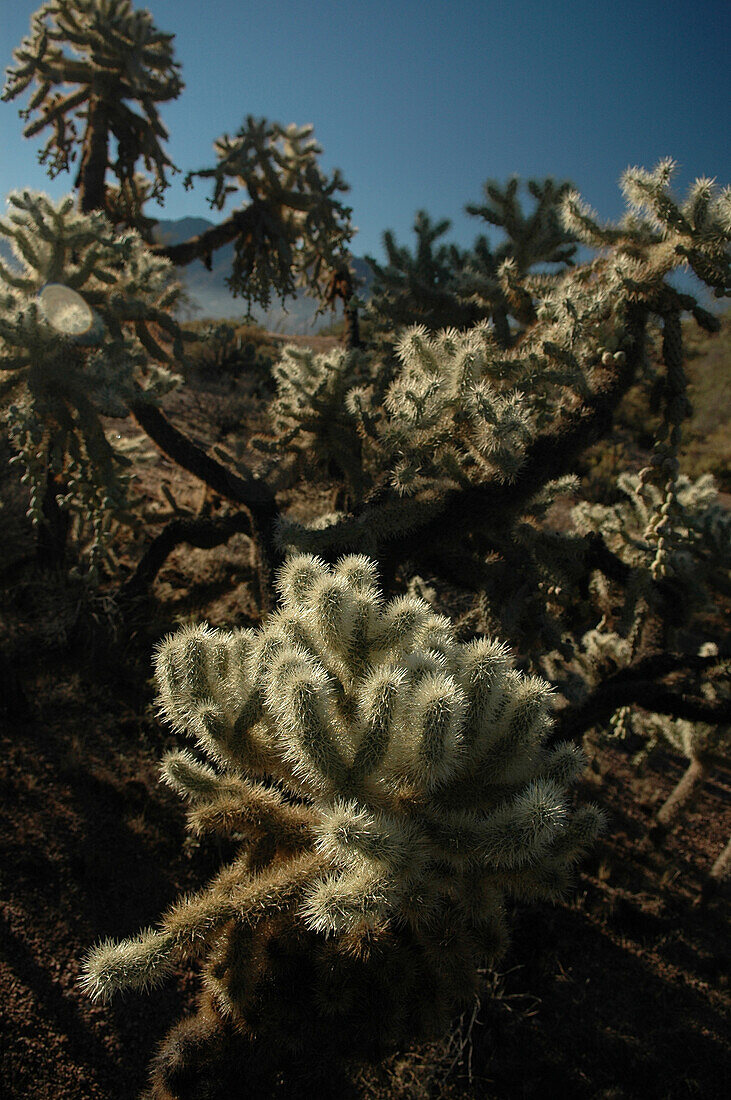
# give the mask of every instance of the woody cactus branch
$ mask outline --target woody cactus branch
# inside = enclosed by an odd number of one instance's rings
[[[653,680],[639,678],[646,666],[644,662],[638,662],[638,667],[628,666],[600,683],[581,704],[568,706],[557,715],[554,737],[581,743],[585,733],[594,726],[606,725],[611,717],[620,707],[636,705],[652,712],[693,722],[702,722],[716,725],[727,724],[731,719],[731,703],[728,699],[710,702],[701,695],[674,690],[666,685]],[[692,661],[683,661],[682,655],[677,655],[674,671],[697,669]],[[667,666],[675,655],[657,654],[657,659]]]
[[[170,522],[148,546],[133,573],[119,590],[118,599],[122,605],[135,599],[147,591],[171,553],[179,546],[184,544],[206,549],[224,544],[236,533],[252,535],[254,529],[251,516],[246,510],[220,519],[176,519]]]
[[[240,236],[246,236],[254,232],[259,214],[259,208],[253,203],[241,210],[234,211],[228,219],[187,240],[174,245],[156,244],[150,247],[153,254],[165,257],[177,266],[185,266],[201,258],[210,270],[212,252],[235,240]]]

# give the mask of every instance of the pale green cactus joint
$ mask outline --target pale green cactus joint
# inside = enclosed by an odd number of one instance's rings
[[[373,562],[361,555],[344,557],[332,568],[306,553],[288,558],[277,577],[281,606],[257,629],[226,631],[203,625],[186,627],[162,641],[155,662],[161,714],[176,730],[192,735],[205,761],[186,748],[169,752],[162,762],[163,779],[188,801],[189,828],[239,837],[242,853],[201,893],[178,904],[164,917],[157,932],[90,952],[82,980],[91,996],[106,998],[120,988],[154,983],[174,961],[204,955],[204,986],[224,1017],[244,1018],[261,962],[246,952],[248,932],[280,922],[314,939],[330,960],[353,955],[355,942],[407,943],[402,967],[390,956],[394,982],[413,983],[426,973],[440,1011],[447,1014],[473,991],[479,966],[498,957],[506,945],[505,897],[557,899],[569,886],[572,868],[602,827],[602,812],[593,805],[571,810],[566,789],[584,767],[582,753],[568,742],[548,751],[542,744],[551,727],[549,683],[513,670],[508,648],[486,637],[459,643],[450,622],[413,594],[383,602]]]

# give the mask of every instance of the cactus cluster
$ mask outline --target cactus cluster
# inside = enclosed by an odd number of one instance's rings
[[[548,263],[571,265],[576,248],[573,235],[561,225],[560,208],[563,198],[572,188],[570,183],[557,184],[551,179],[527,181],[527,189],[536,202],[533,212],[525,214],[517,194],[520,179],[513,176],[503,188],[493,179],[484,184],[485,203],[466,205],[466,212],[504,230],[507,238],[493,250],[485,236],[478,236],[471,250],[462,250],[453,245],[434,244],[451,226],[447,219],[433,225],[425,211],[418,212],[414,226],[417,242],[412,256],[406,248],[397,246],[392,233],[386,232],[383,239],[389,263],[384,267],[368,256],[375,275],[373,292],[365,315],[378,335],[414,324],[423,324],[431,331],[450,328],[464,329],[490,318],[502,347],[509,347],[517,335],[509,320],[512,316],[521,328],[536,319],[530,297],[517,284],[535,265]]]
[[[61,506],[70,509],[83,529],[91,525],[91,569],[97,568],[113,517],[125,514],[127,492],[123,458],[115,452],[105,433],[102,417],[126,417],[132,400],[157,401],[180,381],[170,368],[183,357],[185,334],[171,315],[180,292],[168,261],[151,256],[136,233],[116,234],[102,214],[79,214],[70,196],[55,203],[42,193],[26,191],[9,194],[7,217],[0,219],[0,235],[11,242],[16,262],[0,262],[0,396],[6,423],[31,490],[30,515],[34,523],[42,523],[42,504],[50,479],[56,479]]]
[[[365,355],[358,351],[339,349],[317,355],[310,348],[288,345],[270,371],[278,392],[270,407],[270,433],[254,437],[254,447],[269,457],[266,461],[268,477],[281,476],[284,451],[296,456],[296,467],[299,474],[306,468],[309,474],[332,475],[339,477],[355,501],[363,498],[364,474],[357,423],[346,406],[346,395],[357,383],[365,380],[369,364]]]
[[[221,210],[229,196],[244,190],[251,201],[247,210],[252,216],[247,231],[236,238],[232,272],[226,281],[234,295],[242,295],[250,307],[254,302],[268,309],[273,290],[282,300],[303,286],[322,299],[329,276],[343,263],[345,248],[354,231],[350,223],[351,210],[336,197],[349,189],[338,170],[326,177],[316,160],[323,150],[313,138],[313,126],[285,125],[249,116],[234,136],[225,134],[213,143],[217,159],[216,166],[187,173],[186,187],[197,177],[214,180],[211,206]]]
[[[507,647],[485,637],[466,644],[457,641],[450,621],[410,594],[384,603],[373,562],[361,556],[344,557],[332,569],[310,554],[288,558],[277,579],[282,605],[256,630],[224,631],[202,625],[184,628],[162,642],[155,663],[161,713],[176,729],[193,735],[205,761],[187,749],[173,750],[163,759],[163,778],[189,802],[189,828],[240,838],[242,853],[205,891],[174,906],[157,929],[120,944],[104,943],[86,960],[85,985],[93,995],[105,997],[126,986],[142,987],[158,979],[180,956],[204,954],[204,987],[221,1014],[246,1026],[278,1027],[278,1041],[297,1045],[291,1009],[268,1005],[281,937],[285,957],[298,942],[316,961],[310,992],[323,1015],[357,1018],[371,1047],[441,1023],[473,992],[480,963],[497,958],[506,945],[505,897],[556,898],[567,888],[573,864],[600,828],[602,815],[593,805],[571,811],[565,789],[583,767],[582,754],[569,743],[547,751],[541,745],[551,727],[548,683],[513,670]],[[376,1017],[366,1020],[363,1007],[378,997]],[[354,966],[355,959],[378,959],[378,966]],[[310,1026],[306,1013],[297,1028]]]
[[[369,509],[368,523],[361,530],[356,519],[334,513],[306,526],[284,518],[279,530],[285,548],[322,551],[327,547],[371,552],[392,536],[439,510],[447,492],[493,481],[510,483],[519,475],[530,440],[591,390],[594,366],[583,367],[571,346],[571,335],[552,317],[540,333],[511,349],[502,349],[489,322],[480,324],[463,333],[451,328],[431,335],[422,325],[406,329],[395,344],[395,365],[378,356],[319,354],[307,351],[288,352],[273,372],[278,388],[270,414],[292,447],[306,447],[315,455],[333,458],[333,423],[341,426],[336,441],[337,463],[355,497],[376,486],[389,486],[395,497]]]
[[[638,308],[662,319],[666,386],[665,421],[651,466],[641,475],[641,492],[656,505],[656,515],[648,514],[647,532],[653,547],[653,580],[667,572],[670,525],[681,519],[676,485],[679,426],[687,403],[677,361],[676,321],[679,309],[689,308],[700,327],[716,332],[719,322],[690,297],[678,294],[665,279],[676,269],[687,264],[720,295],[729,287],[728,243],[731,238],[731,189],[718,190],[711,180],[696,180],[685,203],[678,203],[667,188],[675,165],[665,160],[652,172],[628,169],[621,182],[630,211],[616,226],[600,226],[575,190],[547,188],[543,214],[553,211],[540,241],[553,241],[558,253],[569,245],[550,228],[559,217],[567,233],[600,251],[591,262],[552,273],[531,274],[517,256],[505,255],[497,272],[506,301],[527,326],[520,335],[502,333],[495,317],[462,333],[449,328],[433,334],[416,325],[395,335],[392,358],[381,349],[367,354],[366,383],[358,382],[350,355],[323,360],[311,353],[289,357],[278,372],[279,389],[271,414],[288,434],[289,446],[309,445],[315,453],[328,450],[318,439],[334,418],[346,427],[338,444],[351,452],[338,463],[363,493],[388,484],[396,493],[396,503],[382,495],[363,524],[356,515],[330,513],[307,525],[285,519],[280,525],[280,543],[289,550],[377,552],[382,543],[437,513],[447,490],[516,478],[532,441],[594,397],[606,383],[606,371],[627,371],[630,352],[635,373],[644,367],[644,354],[630,330],[630,317]],[[317,400],[309,397],[311,378],[327,379],[328,405],[324,416],[319,384]],[[296,390],[296,416],[289,406]],[[333,407],[333,399],[344,401],[344,408]],[[361,439],[356,440],[350,422],[356,425]]]
[[[581,704],[593,689],[631,664],[641,653],[645,627],[654,616],[662,625],[663,643],[670,652],[682,649],[683,635],[696,613],[705,611],[716,599],[730,592],[728,573],[731,528],[728,511],[721,506],[713,477],[706,473],[693,482],[681,474],[676,481],[676,520],[662,583],[657,584],[652,567],[656,550],[646,531],[653,514],[667,515],[658,506],[662,491],[651,483],[645,484],[645,496],[639,495],[640,476],[624,473],[616,480],[621,500],[610,506],[581,501],[571,513],[580,534],[600,533],[606,545],[629,570],[621,601],[612,585],[597,571],[589,586],[601,618],[597,626],[585,632],[569,656],[552,652],[542,659],[541,668],[572,704]],[[688,771],[657,816],[660,824],[666,828],[708,770],[709,761],[726,764],[729,747],[728,726],[684,719],[653,712],[649,704],[641,708],[623,705],[612,714],[609,725],[614,737],[640,736],[643,744],[634,761],[643,763],[659,744],[689,760]],[[699,656],[719,658],[708,666],[699,697],[714,705],[728,697],[728,656],[720,656],[717,644],[709,641],[700,646]]]
[[[117,140],[117,160],[110,164],[121,186],[134,186],[136,160],[142,156],[147,170],[154,172],[153,193],[159,199],[168,184],[166,172],[174,168],[159,142],[167,137],[155,104],[176,98],[183,87],[172,51],[173,35],[160,33],[146,9],[135,10],[130,0],[47,0],[32,17],[30,34],[14,52],[15,68],[9,68],[2,98],[9,101],[36,84],[22,117],[27,120],[23,135],[30,138],[48,127],[52,130],[40,154],[40,162],[46,164],[52,177],[68,169],[77,154],[75,146],[80,143],[76,120],[103,122],[104,159],[106,163],[108,133]],[[142,117],[128,107],[128,100],[140,102]],[[94,151],[89,147],[84,149],[84,160],[93,159]],[[65,53],[62,46],[69,45],[73,53]],[[57,85],[65,90],[52,92]]]
[[[718,592],[729,593],[728,564],[731,553],[731,517],[721,503],[713,476],[706,473],[693,481],[681,474],[674,483],[673,525],[660,527],[665,541],[666,562],[663,574],[672,585],[677,622],[683,624],[688,621],[692,612],[703,610]],[[660,488],[650,482],[642,486],[640,475],[624,473],[617,477],[618,502],[610,505],[581,501],[572,510],[572,521],[580,535],[600,534],[608,548],[632,570],[633,582],[627,588],[627,601],[622,619],[627,625],[635,613],[635,602],[641,597],[652,602],[657,593],[653,586],[656,545],[652,538],[653,522],[665,520],[670,509]]]

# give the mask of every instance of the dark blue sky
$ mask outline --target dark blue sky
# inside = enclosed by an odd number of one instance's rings
[[[545,176],[572,180],[603,220],[619,218],[624,208],[617,180],[628,165],[654,166],[663,155],[680,163],[674,187],[681,195],[696,176],[716,177],[721,186],[731,182],[731,65],[731,4],[706,0],[686,4],[673,0],[511,0],[266,0],[153,0],[147,5],[160,29],[175,34],[175,48],[186,86],[177,102],[162,106],[161,116],[169,131],[168,153],[183,171],[213,164],[212,139],[236,130],[248,112],[284,122],[313,123],[326,168],[339,167],[352,188],[348,198],[358,230],[352,250],[382,257],[381,233],[391,227],[403,243],[412,241],[411,226],[417,208],[453,221],[452,239],[467,246],[483,226],[463,213],[464,203],[480,201],[485,178]],[[37,139],[23,140],[17,102],[0,104],[0,193],[26,185],[58,196],[70,189],[71,176],[51,182],[36,162]],[[0,43],[6,64],[29,27],[36,0],[4,0]],[[186,193],[177,178],[168,195],[163,217],[210,216],[203,184]]]

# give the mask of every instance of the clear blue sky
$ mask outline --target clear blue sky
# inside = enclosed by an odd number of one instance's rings
[[[666,154],[680,163],[675,188],[682,194],[697,175],[715,176],[720,185],[731,183],[731,65],[731,4],[707,0],[404,0],[153,0],[147,5],[159,29],[175,34],[175,50],[186,86],[177,101],[160,107],[169,134],[168,154],[183,171],[213,165],[212,141],[226,131],[233,134],[248,113],[282,122],[313,123],[327,170],[337,166],[352,187],[348,198],[358,230],[352,251],[382,258],[381,232],[392,227],[401,243],[412,243],[411,225],[417,208],[453,221],[451,240],[469,245],[484,224],[463,214],[464,203],[480,201],[485,178],[547,176],[572,180],[603,219],[616,219],[624,210],[617,180],[629,164],[651,168]],[[23,185],[58,195],[70,190],[70,175],[50,181],[36,161],[38,139],[23,140],[17,109],[24,99],[0,104],[0,195]],[[37,0],[0,0],[0,45],[5,65],[28,30]],[[185,193],[177,176],[161,217],[210,216],[206,186]]]

